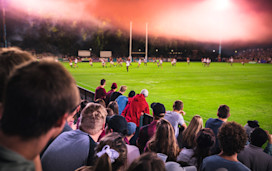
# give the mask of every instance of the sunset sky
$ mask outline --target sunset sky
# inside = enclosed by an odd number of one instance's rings
[[[79,20],[88,22],[91,24],[99,25],[110,28],[118,28],[129,31],[129,22],[133,21],[133,33],[141,34],[145,35],[145,24],[148,23],[149,35],[158,36],[205,42],[219,42],[221,40],[227,42],[235,41],[246,42],[263,43],[271,42],[272,38],[272,0],[178,0],[111,0],[10,0],[6,0],[7,7],[15,9],[11,11],[15,13],[19,11],[38,17],[45,18],[55,18],[59,20],[68,20],[75,21]]]

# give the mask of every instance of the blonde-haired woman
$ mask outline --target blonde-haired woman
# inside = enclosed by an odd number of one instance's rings
[[[183,131],[182,136],[182,147],[190,148],[191,149],[195,147],[196,147],[196,145],[195,138],[198,133],[203,127],[203,120],[200,115],[195,115],[192,119],[187,128]]]
[[[181,140],[182,145],[182,149],[180,153],[177,158],[177,161],[190,165],[194,165],[196,161],[191,159],[194,154],[194,150],[196,146],[197,145],[195,140],[199,131],[203,128],[203,120],[199,115],[195,115],[192,119],[187,128],[183,131],[182,136],[182,142]]]

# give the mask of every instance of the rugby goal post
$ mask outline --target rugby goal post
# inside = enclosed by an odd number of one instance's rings
[[[132,54],[145,54],[145,58],[147,61],[148,53],[148,23],[146,23],[146,39],[145,48],[145,52],[132,52],[132,22],[130,22],[130,34],[129,49],[129,58],[132,62]]]

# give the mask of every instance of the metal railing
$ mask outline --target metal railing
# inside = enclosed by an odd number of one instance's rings
[[[94,101],[94,97],[95,93],[82,87],[78,86],[77,87],[79,88],[80,96],[82,100],[86,100],[90,102]]]

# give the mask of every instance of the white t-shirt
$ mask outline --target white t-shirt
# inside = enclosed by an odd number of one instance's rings
[[[128,166],[137,158],[141,155],[140,154],[138,147],[134,146],[135,145],[130,145],[126,144],[127,148],[127,162]]]

